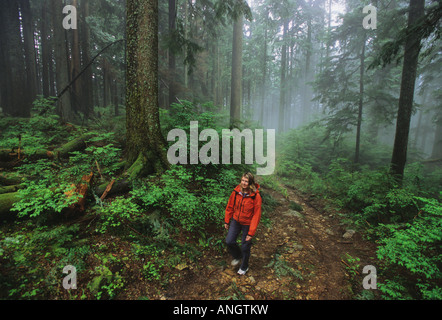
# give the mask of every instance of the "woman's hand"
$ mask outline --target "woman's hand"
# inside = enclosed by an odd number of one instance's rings
[[[229,230],[229,224],[225,223],[224,225],[226,230]]]
[[[247,235],[246,238],[246,242],[250,241],[252,238],[252,237]]]

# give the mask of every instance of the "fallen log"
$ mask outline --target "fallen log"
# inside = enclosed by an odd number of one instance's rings
[[[87,194],[93,177],[93,172],[92,172],[88,175],[84,175],[82,178],[80,183],[76,185],[73,184],[72,187],[75,187],[75,190],[70,190],[72,191],[65,192],[65,194],[68,198],[76,194],[81,196],[76,203],[73,204],[69,206],[68,210],[72,212],[78,212],[82,213],[85,211],[86,199]]]
[[[0,221],[8,220],[12,220],[16,218],[17,214],[16,212],[10,210],[15,202],[19,200],[19,197],[18,192],[13,192],[15,193],[10,193],[0,194]]]
[[[0,185],[4,186],[17,185],[21,184],[23,181],[21,180],[27,177],[23,176],[20,176],[8,174],[4,173],[6,174],[0,174]]]
[[[10,161],[15,160],[19,158],[22,159],[25,157],[35,160],[46,158],[52,159],[57,158],[59,159],[64,158],[68,158],[70,153],[72,152],[84,150],[86,147],[85,141],[91,138],[94,135],[91,133],[87,133],[78,137],[73,140],[68,142],[60,147],[52,151],[50,150],[37,150],[33,153],[29,153],[24,149],[20,149],[20,153],[16,150],[6,149],[0,150],[0,160],[5,161]]]
[[[421,163],[426,164],[431,164],[435,163],[442,162],[442,158],[438,159],[430,159],[422,160]]]
[[[95,194],[99,196],[103,196],[104,195],[103,199],[104,201],[104,197],[117,195],[118,194],[123,194],[131,190],[131,183],[126,179],[121,179],[123,180],[118,180],[114,182],[107,192],[105,195],[105,193],[109,186],[109,183],[106,182],[95,187]]]
[[[13,193],[24,187],[20,185],[12,185],[10,186],[0,186],[0,194],[11,193]]]
[[[90,133],[87,133],[65,144],[59,148],[56,149],[51,153],[57,157],[61,158],[65,158],[69,157],[69,153],[84,150],[87,146],[85,141],[89,139],[94,135]]]
[[[115,182],[115,180],[114,178],[106,188],[101,197],[100,198],[101,201],[103,201],[107,195],[108,195],[112,188]]]

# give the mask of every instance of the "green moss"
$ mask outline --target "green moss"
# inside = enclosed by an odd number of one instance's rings
[[[15,202],[19,200],[18,192],[13,192],[15,193],[10,193],[0,194],[0,220],[9,219],[12,217],[15,217],[15,213],[11,213],[10,210]]]

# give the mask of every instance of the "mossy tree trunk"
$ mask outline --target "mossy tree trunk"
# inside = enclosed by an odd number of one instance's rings
[[[155,173],[163,171],[169,167],[167,159],[166,143],[160,129],[158,93],[158,0],[127,0],[127,76],[126,110],[127,144],[126,157],[131,177],[135,170],[137,176]]]

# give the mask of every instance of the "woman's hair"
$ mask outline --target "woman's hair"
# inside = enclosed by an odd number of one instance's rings
[[[253,174],[249,172],[242,174],[241,180],[243,178],[247,178],[249,182],[249,187],[252,192],[255,192],[257,188],[256,189],[255,180]]]

